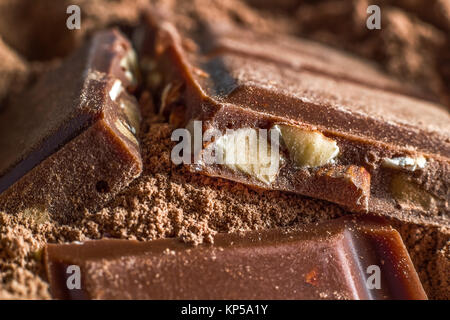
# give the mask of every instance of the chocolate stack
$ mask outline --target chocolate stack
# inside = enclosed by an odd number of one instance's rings
[[[210,237],[209,243],[192,246],[175,237],[150,241],[107,239],[68,243],[46,243],[42,256],[52,297],[59,299],[428,299],[401,236],[391,224],[414,224],[438,228],[449,228],[450,140],[450,114],[428,91],[395,79],[364,60],[316,42],[287,35],[274,35],[244,28],[233,21],[200,11],[187,23],[177,15],[147,6],[139,23],[126,30],[133,42],[117,29],[99,31],[58,65],[47,70],[19,96],[15,96],[0,112],[0,210],[12,215],[43,213],[60,224],[75,225],[90,213],[103,212],[112,203],[124,210],[128,207],[139,207],[139,197],[127,197],[128,190],[139,190],[141,198],[145,196],[139,180],[151,172],[148,149],[142,147],[147,142],[149,104],[152,116],[168,122],[173,130],[170,156],[174,167],[182,167],[186,175],[207,176],[203,181],[243,184],[258,193],[295,194],[299,202],[309,198],[339,211],[343,217],[329,217],[328,221],[272,227],[257,231],[218,233]],[[152,207],[145,210],[133,215],[152,215]],[[100,237],[114,237],[107,230]],[[74,282],[73,271],[82,277]]]

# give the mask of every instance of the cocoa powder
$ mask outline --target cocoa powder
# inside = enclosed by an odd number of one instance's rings
[[[170,160],[170,151],[174,143],[170,139],[173,128],[165,119],[155,113],[151,97],[147,92],[141,95],[143,121],[140,136],[144,168],[143,174],[99,212],[88,212],[68,223],[38,211],[22,212],[16,215],[0,212],[0,299],[51,299],[40,252],[46,243],[59,243],[109,237],[128,239],[149,240],[165,237],[179,237],[185,241],[196,244],[212,241],[212,235],[218,232],[233,232],[312,223],[335,218],[347,214],[343,209],[330,203],[287,193],[251,189],[237,183],[193,174],[182,166],[175,166]],[[161,3],[178,17],[177,23],[188,24],[196,14],[221,15],[248,28],[265,32],[286,33],[304,36],[342,48],[379,62],[386,70],[399,77],[426,87],[435,93],[444,104],[449,102],[450,69],[448,64],[450,19],[445,1],[437,1],[433,10],[425,10],[427,1],[383,1],[375,1],[383,10],[383,32],[372,32],[358,27],[366,17],[367,1],[323,1],[303,3],[295,1],[252,1],[231,0],[226,2],[201,0],[187,1],[150,1]],[[84,13],[83,30],[70,34],[65,29],[55,30],[57,39],[69,38],[64,41],[53,41],[55,34],[36,27],[48,16],[64,21],[66,14],[53,5],[32,7],[32,19],[20,20],[25,1],[0,0],[0,58],[0,87],[0,100],[13,97],[45,69],[59,62],[53,58],[64,57],[95,30],[113,25],[122,27],[127,34],[139,21],[139,7],[149,2],[136,0],[106,1],[70,1],[81,6]],[[450,232],[448,228],[428,227],[391,221],[401,234],[429,298],[436,299],[450,299],[448,282],[450,270]]]

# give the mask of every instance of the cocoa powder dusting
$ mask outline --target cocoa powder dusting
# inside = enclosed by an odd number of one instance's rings
[[[450,228],[426,227],[413,224],[404,224],[393,221],[393,225],[401,235],[410,255],[423,286],[430,299],[450,299],[449,281],[450,277]]]
[[[286,193],[251,189],[237,183],[190,173],[185,167],[174,165],[170,159],[170,151],[174,144],[170,139],[173,127],[162,117],[154,113],[153,103],[147,92],[140,99],[143,116],[140,137],[144,167],[143,174],[99,212],[86,212],[75,220],[68,222],[38,211],[22,212],[16,215],[0,211],[0,299],[51,299],[40,252],[46,243],[60,243],[107,237],[127,239],[148,240],[166,237],[180,237],[184,241],[195,244],[212,241],[212,236],[218,232],[233,232],[321,222],[347,214],[342,208],[327,202]],[[189,19],[195,12],[203,14],[221,14],[248,28],[304,36],[342,48],[379,62],[386,70],[399,77],[429,89],[442,101],[450,106],[450,80],[449,51],[450,11],[445,1],[436,1],[432,10],[427,7],[427,1],[376,1],[383,9],[383,32],[370,32],[356,27],[366,16],[367,1],[321,1],[304,4],[296,1],[220,1],[198,0],[190,2],[172,0],[163,2],[165,7],[179,15],[178,23],[189,23]],[[0,39],[0,57],[9,56],[11,63],[0,62],[0,106],[44,69],[55,64],[54,57],[63,57],[77,46],[94,30],[113,25],[121,26],[127,34],[138,21],[139,6],[148,2],[135,0],[107,1],[77,1],[85,12],[86,29],[70,36],[67,41],[51,42],[52,37],[36,26],[47,9],[36,7],[31,14],[34,18],[17,28],[3,26],[1,21],[12,23],[24,1],[0,0]],[[428,296],[432,299],[450,299],[450,229],[391,221],[404,240]],[[31,49],[30,40],[36,48],[44,48],[39,54]],[[58,37],[64,38],[68,30],[62,30]],[[7,14],[11,14],[10,20],[2,20]],[[66,18],[65,9],[60,15]],[[111,10],[101,10],[102,5]],[[14,85],[18,80],[22,85]]]

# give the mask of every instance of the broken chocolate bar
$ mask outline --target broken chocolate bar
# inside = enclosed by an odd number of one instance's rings
[[[173,125],[187,127],[200,142],[200,148],[193,148],[193,159],[189,166],[192,170],[213,176],[230,179],[255,187],[293,192],[337,203],[354,212],[370,212],[404,220],[432,224],[448,224],[450,173],[450,114],[441,106],[415,97],[411,89],[390,78],[363,61],[323,46],[295,38],[272,37],[243,30],[219,20],[212,22],[199,20],[197,25],[177,28],[155,11],[149,11],[144,18],[148,26],[141,32],[140,54],[148,85],[159,99],[161,113],[169,115]],[[231,156],[239,155],[245,160],[240,162]],[[258,134],[262,129],[271,133],[262,136]],[[204,161],[213,153],[212,161]]]
[[[53,297],[60,299],[427,299],[426,295],[400,236],[397,232],[378,218],[364,218],[346,217],[320,224],[289,231],[277,229],[239,234],[216,234],[213,245],[202,245],[195,247],[185,244],[176,239],[163,239],[146,242],[126,240],[98,240],[69,244],[48,244],[43,255]]]
[[[139,129],[140,113],[136,100],[129,92],[136,88],[138,79],[135,53],[128,40],[116,30],[97,33],[89,43],[64,61],[60,66],[45,73],[31,89],[0,113],[0,209],[10,212],[27,211],[47,212],[69,217],[86,208],[96,210],[141,173],[142,165],[138,142],[136,136]]]

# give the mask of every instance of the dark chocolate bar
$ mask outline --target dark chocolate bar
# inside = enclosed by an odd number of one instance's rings
[[[427,299],[426,295],[400,236],[394,229],[377,219],[346,217],[325,223],[288,231],[280,229],[240,234],[216,234],[213,245],[202,245],[195,247],[185,244],[176,239],[164,239],[147,242],[124,240],[97,240],[80,243],[47,245],[44,254],[47,273],[53,297],[59,299]]]
[[[414,90],[383,74],[368,63],[324,46],[299,39],[255,34],[217,20],[212,22],[200,20],[188,30],[178,28],[152,10],[144,16],[147,24],[140,44],[141,62],[146,72],[147,84],[159,99],[161,112],[168,115],[173,125],[186,127],[194,134],[196,122],[200,126],[197,132],[219,132],[207,138],[200,136],[200,148],[194,148],[193,159],[189,166],[193,171],[237,181],[255,187],[293,192],[338,203],[353,212],[370,212],[410,221],[448,225],[448,207],[450,178],[450,116],[443,106],[414,97]],[[223,161],[231,154],[241,154],[248,162]],[[221,161],[204,161],[211,154],[222,155]],[[266,136],[258,134],[261,129],[268,130]],[[235,141],[248,141],[240,147]],[[266,145],[259,148],[259,143],[264,140]]]
[[[136,89],[138,80],[136,56],[128,40],[115,29],[94,34],[92,40],[57,67],[45,73],[30,90],[17,99],[0,113],[0,208],[9,212],[36,210],[69,217],[86,208],[96,210],[140,174],[142,167],[138,141],[136,137],[140,122],[140,113],[136,99],[128,92]]]

